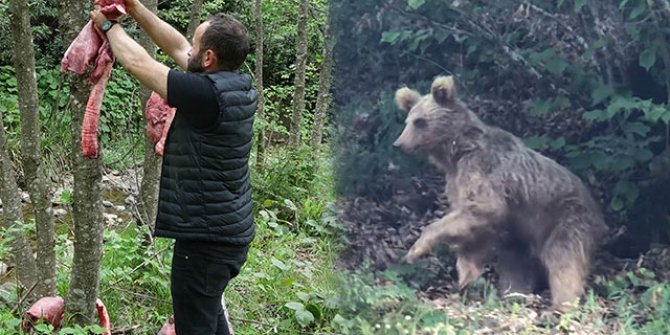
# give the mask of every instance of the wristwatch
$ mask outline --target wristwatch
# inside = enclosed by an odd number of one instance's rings
[[[107,20],[102,24],[101,29],[101,30],[103,33],[107,33],[113,26],[113,25],[118,23],[118,21],[114,20]]]

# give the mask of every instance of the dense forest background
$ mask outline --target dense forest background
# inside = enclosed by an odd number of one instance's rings
[[[447,334],[488,329],[494,333],[516,333],[506,327],[514,321],[500,319],[489,326],[486,316],[494,311],[460,304],[453,283],[455,272],[447,249],[411,268],[398,262],[419,235],[421,227],[444,214],[444,179],[422,159],[393,150],[392,144],[404,126],[405,114],[393,102],[395,90],[406,85],[426,94],[435,75],[454,75],[461,99],[487,123],[506,129],[524,140],[527,145],[558,161],[580,176],[600,202],[611,230],[594,265],[594,273],[589,284],[593,291],[592,302],[605,309],[622,296],[629,302],[637,294],[659,288],[638,278],[668,279],[666,247],[670,241],[670,41],[670,6],[666,0],[633,0],[441,1],[425,0],[355,1],[331,1],[335,65],[334,91],[336,128],[336,179],[351,244],[343,254],[344,265],[359,276],[350,311],[356,315],[366,315],[394,332],[429,330],[441,317],[414,304],[417,290],[422,301],[446,310],[450,316],[441,321]],[[667,324],[648,325],[664,313],[642,317],[624,307],[605,325],[586,330],[590,313],[575,317],[583,322],[576,333],[667,332]],[[549,333],[552,328],[534,329],[531,321],[518,332]],[[490,289],[469,292],[488,304]],[[616,325],[629,315],[636,315],[630,325]],[[659,309],[641,303],[632,310]],[[376,333],[374,322],[363,333]],[[360,330],[369,325],[361,321]]]

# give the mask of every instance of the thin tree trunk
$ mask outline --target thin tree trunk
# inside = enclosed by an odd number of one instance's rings
[[[263,46],[264,40],[263,22],[262,13],[262,0],[255,0],[254,5],[255,27],[256,34],[255,63],[255,67],[256,87],[258,95],[256,118],[261,121],[264,119],[264,103],[265,105],[263,86],[263,57],[264,50]],[[265,146],[265,126],[259,128],[259,131],[257,140],[256,163],[257,170],[262,170],[264,164]]]
[[[293,112],[289,140],[289,144],[294,148],[300,147],[301,139],[302,113],[305,106],[305,78],[307,51],[307,21],[309,6],[309,0],[301,0],[300,5],[298,23],[297,27],[298,31],[295,70],[295,74],[293,102]]]
[[[70,75],[71,85],[70,97],[72,142],[71,161],[74,177],[73,212],[74,234],[74,249],[73,262],[69,289],[65,301],[65,314],[64,321],[69,324],[87,325],[94,322],[95,301],[98,295],[99,287],[99,271],[102,253],[102,239],[103,225],[101,197],[101,159],[84,158],[80,147],[81,139],[81,128],[86,105],[91,86],[87,84],[85,76]],[[60,2],[60,27],[65,43],[69,44],[85,24],[89,1],[83,0]]]
[[[29,290],[37,283],[37,268],[31,247],[25,237],[24,232],[21,227],[24,221],[21,204],[20,191],[16,182],[16,178],[6,145],[6,135],[1,111],[0,113],[0,168],[1,172],[0,177],[0,197],[3,202],[3,215],[2,226],[10,240],[11,253],[11,257],[10,261],[14,264],[20,284],[25,288]],[[34,291],[30,298],[38,297]]]
[[[187,37],[190,41],[194,35],[195,30],[200,24],[200,17],[201,9],[203,4],[203,0],[194,0],[191,5],[190,9],[190,13],[189,22],[187,29]]]
[[[140,189],[140,196],[139,209],[142,223],[150,226],[152,232],[155,223],[155,219],[157,211],[157,207],[159,184],[162,160],[162,157],[156,154],[154,149],[155,145],[147,136],[144,136],[145,140],[144,152],[143,173],[142,181]],[[154,55],[156,51],[156,46],[148,35],[143,30],[140,34],[139,43],[147,50],[150,55]],[[144,109],[152,91],[142,85],[140,92],[141,105]],[[157,0],[147,0],[142,3],[150,10],[155,13],[157,10]],[[144,239],[150,241],[151,239],[151,234]]]
[[[46,183],[41,166],[40,139],[39,102],[37,88],[35,66],[35,55],[30,18],[30,14],[27,2],[23,0],[11,0],[10,4],[12,33],[14,42],[14,60],[18,89],[18,96],[21,121],[21,137],[23,162],[28,192],[32,201],[35,216],[37,240],[36,247],[37,251],[38,285],[36,291],[39,296],[53,296],[56,291],[55,227],[53,220],[50,201],[48,197]]]
[[[320,76],[318,96],[315,108],[315,116],[311,139],[314,153],[318,153],[319,151],[323,136],[323,129],[330,100],[331,77],[332,61],[332,50],[330,26],[327,21],[324,31],[324,36],[322,56],[322,63],[320,69]]]

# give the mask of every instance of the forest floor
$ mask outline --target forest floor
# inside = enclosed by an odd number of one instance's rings
[[[588,292],[580,309],[561,315],[548,312],[548,291],[540,295],[500,297],[495,290],[496,275],[491,269],[462,293],[458,293],[454,259],[445,247],[439,248],[413,265],[403,264],[400,259],[418,237],[422,226],[443,215],[446,210],[441,199],[444,182],[441,178],[416,177],[409,181],[386,179],[387,185],[403,185],[389,191],[390,196],[382,201],[360,197],[340,200],[343,222],[348,232],[349,246],[343,253],[339,265],[352,275],[345,292],[346,306],[350,306],[349,315],[358,315],[350,325],[355,333],[368,334],[670,334],[670,284],[670,248],[659,247],[635,258],[618,258],[603,250],[596,255],[587,286]]]
[[[326,189],[312,192],[313,196],[302,198],[260,199],[256,219],[256,234],[246,262],[239,275],[231,281],[225,295],[225,299],[235,334],[317,334],[335,331],[331,324],[339,309],[335,273],[335,264],[340,247],[328,226],[335,221],[333,212],[328,209],[332,202],[332,191]],[[113,334],[155,334],[172,313],[169,285],[170,269],[173,240],[158,238],[147,244],[148,227],[138,225],[135,219],[136,199],[141,178],[134,169],[126,168],[117,170],[106,169],[102,181],[105,226],[102,264],[100,270],[100,299],[105,303],[110,316]],[[57,226],[58,294],[65,297],[68,289],[73,250],[72,245],[72,182],[67,180],[60,180],[52,185],[53,203]],[[28,306],[17,306],[18,299],[13,264],[0,263],[0,334],[18,333],[18,325],[21,314]],[[330,186],[331,173],[318,172],[310,177],[317,188]],[[24,207],[27,222],[31,222],[30,205],[26,200]],[[0,238],[0,260],[8,250]],[[268,164],[276,164],[274,157],[268,157]],[[30,236],[34,233],[28,224],[26,233]],[[277,188],[286,189],[288,185],[276,184]],[[258,176],[259,183],[268,176]],[[257,198],[268,194],[258,192]],[[328,169],[327,164],[323,164],[321,169]]]

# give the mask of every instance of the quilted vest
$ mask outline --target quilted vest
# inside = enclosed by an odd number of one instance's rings
[[[217,94],[219,107],[219,119],[207,129],[194,129],[177,110],[166,141],[162,166],[155,236],[187,240],[217,241],[227,245],[243,246],[248,244],[253,240],[255,233],[252,209],[252,195],[248,163],[249,156],[252,146],[254,116],[257,103],[257,91],[253,88],[250,76],[236,72],[201,73],[212,81]]]

